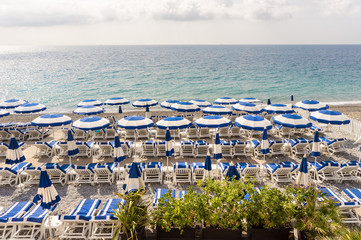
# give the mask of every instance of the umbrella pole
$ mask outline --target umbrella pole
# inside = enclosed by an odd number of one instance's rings
[[[71,160],[71,156],[69,156],[69,164],[72,165]]]
[[[318,182],[319,180],[316,164],[317,162],[317,157],[315,157],[315,161],[314,168],[315,168],[314,170],[315,176],[315,180],[316,178]],[[317,182],[315,184],[317,187]]]

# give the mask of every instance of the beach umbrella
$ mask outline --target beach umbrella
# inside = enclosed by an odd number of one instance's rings
[[[211,103],[205,100],[197,99],[193,99],[195,100],[191,100],[190,102],[195,104],[200,107],[207,107],[212,105]]]
[[[325,104],[315,100],[302,100],[304,101],[297,102],[295,105],[296,108],[300,108],[308,111],[311,112],[322,110],[325,110],[329,108],[329,106]]]
[[[191,126],[192,122],[182,117],[167,117],[157,122],[156,125],[159,129],[171,129],[169,130],[182,129],[187,128]]]
[[[2,109],[0,111],[0,117],[4,117],[9,115],[11,114],[7,111]]]
[[[72,132],[71,130],[68,130],[67,142],[67,146],[68,150],[67,149],[67,154],[69,158],[69,162],[71,165],[71,157],[77,155],[79,152],[79,150],[75,142],[73,137]]]
[[[217,99],[214,102],[214,104],[223,105],[233,105],[237,103],[238,101],[236,99],[228,97],[221,97]]]
[[[107,100],[106,100],[104,104],[109,105],[116,105],[120,106],[118,108],[118,113],[122,113],[122,110],[121,105],[124,105],[130,103],[130,101],[128,99],[120,97],[113,97],[115,98],[110,98]]]
[[[218,115],[208,115],[196,120],[194,123],[197,126],[201,128],[219,128],[228,126],[232,124],[232,121],[228,119]]]
[[[283,104],[272,104],[265,107],[264,110],[265,111],[269,114],[280,114],[293,113],[294,111],[291,106]]]
[[[177,103],[180,101],[176,100],[167,100],[163,102],[159,105],[163,108],[170,109],[171,109],[171,105],[175,104],[173,103]]]
[[[257,115],[246,115],[244,116],[243,116],[236,118],[235,123],[236,126],[247,130],[256,131],[263,131],[264,129],[269,130],[272,128],[272,125],[268,120],[261,116]]]
[[[114,162],[118,163],[123,161],[124,159],[125,161],[125,157],[123,149],[122,149],[120,141],[119,136],[115,136],[114,145]]]
[[[319,110],[321,111],[313,112],[310,114],[310,118],[311,120],[326,124],[335,125],[345,125],[350,123],[350,119],[346,116],[340,112],[336,111],[326,110]]]
[[[40,200],[40,204],[43,209],[47,209],[49,210],[54,206],[61,200],[59,195],[51,181],[47,172],[44,166],[41,169],[40,178],[38,187],[38,191],[33,200],[33,201],[36,205]]]
[[[265,129],[264,128],[263,132],[261,144],[260,148],[260,154],[261,152],[264,156],[270,153],[270,145],[267,134],[267,130]]]
[[[320,146],[320,142],[319,135],[318,131],[315,131],[314,135],[314,139],[312,145],[312,149],[311,156],[316,158],[320,156],[321,155]]]
[[[152,120],[148,118],[140,116],[129,116],[131,117],[126,117],[119,120],[118,119],[117,125],[122,128],[129,130],[140,129],[149,128],[147,127],[152,127],[154,124]]]
[[[20,114],[34,113],[39,112],[46,110],[46,106],[42,104],[36,103],[25,103],[15,108],[14,111],[15,113]]]
[[[60,114],[47,114],[38,117],[31,122],[31,125],[41,127],[54,127],[66,125],[72,123],[72,119],[70,117]]]
[[[208,151],[206,156],[205,163],[205,168],[203,178],[204,179],[208,177],[211,177],[212,168],[211,157],[209,151]]]
[[[95,99],[87,99],[89,100],[84,100],[77,104],[77,107],[90,106],[101,106],[102,104],[103,103]]]
[[[19,145],[14,136],[12,136],[10,140],[10,143],[7,150],[6,155],[5,163],[8,164],[16,164],[25,161],[26,158],[25,157]]]
[[[6,100],[0,103],[0,109],[12,109],[17,107],[21,105],[26,103],[26,101],[17,99],[8,99],[10,100]]]
[[[215,140],[213,150],[213,158],[216,160],[222,159],[223,158],[221,146],[220,141],[219,134],[217,131],[215,138]]]
[[[282,114],[284,115],[280,115],[272,117],[273,123],[276,124],[280,125],[284,127],[301,129],[304,128],[308,128],[312,126],[312,123],[306,119],[296,114]]]
[[[158,102],[154,100],[146,98],[147,99],[140,99],[136,101],[132,104],[135,107],[144,107],[146,111],[146,116],[149,111],[149,107],[154,106],[158,104]]]
[[[291,105],[293,108],[294,104],[294,97],[295,96],[291,95]]]
[[[168,166],[169,157],[171,157],[174,152],[173,143],[172,145],[171,136],[169,129],[167,129],[165,139],[165,146],[167,161],[167,169],[169,165]]]
[[[268,99],[267,101],[267,105],[271,105],[271,99]]]
[[[76,108],[73,112],[73,113],[81,115],[94,115],[104,113],[105,110],[103,108],[96,106],[88,105],[90,106],[84,106]]]
[[[233,110],[246,112],[250,114],[258,114],[262,112],[263,111],[262,107],[253,103],[249,102],[240,102],[232,106],[232,108]]]
[[[215,105],[207,107],[202,110],[203,112],[203,113],[207,114],[220,115],[230,115],[232,114],[232,110],[230,110],[230,109],[223,106]]]
[[[254,103],[262,103],[262,101],[256,98],[250,97],[245,97],[247,98],[243,98],[239,100],[239,102]]]
[[[95,130],[103,129],[109,126],[110,125],[110,121],[107,119],[95,116],[91,116],[93,117],[88,117],[80,119],[76,121],[71,125],[75,128],[76,128],[87,131],[90,130],[94,131]]]
[[[125,180],[125,184],[123,185],[123,189],[124,189],[126,194],[133,191],[137,191],[140,189],[144,189],[145,187],[141,174],[141,171],[139,167],[139,164],[135,162],[133,162],[129,171],[129,175],[127,176]]]
[[[296,180],[296,184],[299,185],[301,185],[305,187],[308,187],[309,183],[308,172],[308,167],[306,155],[303,156],[299,169],[298,175]]]
[[[234,162],[231,162],[229,167],[228,168],[226,175],[226,179],[230,180],[229,181],[234,179],[235,180],[239,180],[240,178],[239,172],[237,171],[236,166],[232,163]]]
[[[179,102],[171,105],[171,110],[179,112],[196,112],[200,111],[200,106],[199,108],[196,104],[189,102]]]

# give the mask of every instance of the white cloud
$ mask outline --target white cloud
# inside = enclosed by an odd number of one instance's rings
[[[322,5],[323,13],[326,15],[332,15],[337,14],[335,15],[348,14],[356,14],[361,12],[361,1],[357,0],[322,0]]]
[[[297,9],[297,6],[291,4],[289,0],[181,0],[105,0],[101,1],[95,0],[60,0],[56,1],[42,0],[1,0],[0,5],[0,26],[4,27],[23,26],[41,26],[64,25],[91,24],[112,21],[126,21],[136,19],[145,20],[152,19],[157,20],[180,21],[194,21],[214,19],[234,19],[257,20],[277,20],[290,18]]]

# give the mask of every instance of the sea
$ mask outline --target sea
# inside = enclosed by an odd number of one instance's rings
[[[264,101],[271,99],[272,103],[289,103],[292,94],[297,102],[306,99],[313,99],[325,102],[361,102],[361,45],[163,45],[148,45],[146,46],[0,46],[0,100],[16,98],[45,104],[50,111],[64,112],[74,110],[79,102],[86,99],[95,99],[104,101],[112,97],[125,97],[132,102],[141,98],[151,98],[161,102],[168,99],[187,101],[194,99],[202,99],[212,102],[219,97],[232,97],[236,99],[247,97],[254,97]],[[131,103],[125,107],[131,109]]]

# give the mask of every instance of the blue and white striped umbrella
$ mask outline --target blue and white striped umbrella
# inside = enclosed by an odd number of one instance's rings
[[[121,162],[126,159],[125,158],[125,157],[123,149],[122,149],[120,141],[119,136],[115,136],[114,145],[114,162]]]
[[[221,159],[223,158],[221,146],[220,141],[219,134],[217,131],[215,138],[213,153],[213,158],[216,160]]]
[[[261,116],[257,115],[246,115],[244,116],[243,116],[236,118],[235,123],[236,126],[247,130],[256,131],[263,131],[264,129],[269,130],[272,128],[272,125],[268,120]]]
[[[207,114],[220,115],[230,115],[232,114],[232,110],[230,110],[230,109],[223,106],[215,105],[207,107],[202,110],[203,112],[203,113]]]
[[[73,111],[74,113],[82,115],[94,115],[104,113],[105,110],[103,108],[96,106],[81,106],[83,107],[79,107]]]
[[[283,104],[272,104],[265,107],[264,110],[265,111],[269,114],[279,114],[294,113],[294,111],[291,106]]]
[[[125,180],[125,185],[124,183],[123,188],[127,194],[128,193],[133,191],[137,191],[140,189],[144,189],[145,187],[140,169],[139,168],[139,164],[135,162],[133,162],[129,171],[129,175],[127,176]]]
[[[276,124],[281,125],[284,127],[301,129],[304,128],[308,128],[312,126],[312,123],[306,119],[296,114],[282,114],[284,115],[280,115],[272,117],[273,123]]]
[[[240,102],[232,106],[232,108],[233,110],[246,112],[250,114],[258,114],[262,112],[263,111],[262,107],[253,103],[249,102]]]
[[[80,119],[76,121],[71,125],[75,128],[76,128],[87,131],[90,130],[97,130],[105,128],[109,126],[110,125],[110,121],[107,119],[95,116],[91,117],[88,117]]]
[[[321,155],[320,146],[320,142],[319,135],[318,131],[315,131],[314,135],[314,139],[312,145],[312,149],[311,156],[314,157],[319,157]]]
[[[207,155],[205,161],[205,169],[203,179],[208,178],[206,177],[211,177],[212,175],[211,176],[212,168],[211,157],[209,152],[208,150]]]
[[[70,117],[60,114],[46,114],[48,115],[44,115],[40,116],[32,121],[31,124],[31,125],[41,127],[55,127],[60,126],[67,125],[72,123],[72,119]]]
[[[262,103],[262,101],[256,98],[250,97],[245,97],[247,98],[243,98],[239,100],[239,102],[254,103]]]
[[[168,129],[172,130],[177,129],[182,129],[187,128],[191,126],[192,122],[182,117],[167,117],[157,122],[156,125],[159,129]]]
[[[0,104],[0,109],[12,109],[17,107],[21,105],[26,103],[26,101],[17,99],[8,99],[10,100],[6,100],[1,103]]]
[[[102,104],[103,103],[95,99],[87,99],[89,100],[84,100],[77,104],[77,107],[90,106],[101,106]]]
[[[46,110],[46,106],[42,104],[36,103],[25,103],[15,108],[14,112],[18,114],[22,114],[33,113],[40,112]]]
[[[214,102],[214,104],[225,105],[233,105],[239,102],[236,99],[228,97],[221,97],[217,99]]]
[[[169,129],[167,129],[165,139],[165,146],[167,161],[167,168],[169,165],[168,166],[169,157],[173,156],[174,150],[172,142],[171,135]]]
[[[140,116],[129,116],[131,117],[126,117],[122,119],[118,120],[117,125],[122,128],[129,130],[140,129],[149,128],[147,127],[152,127],[154,124],[152,120],[148,118]]]
[[[122,105],[130,103],[130,101],[128,99],[120,97],[113,97],[115,98],[110,98],[104,102],[104,104],[109,105]]]
[[[75,142],[73,137],[72,132],[71,130],[68,130],[67,142],[67,146],[68,150],[67,151],[67,155],[70,157],[77,155],[79,152],[79,150]]]
[[[37,195],[34,197],[33,201],[36,205],[40,200],[40,204],[43,209],[50,209],[55,205],[61,200],[59,195],[51,181],[47,172],[44,166],[41,170],[39,184]]]
[[[210,116],[205,116],[197,120],[193,123],[197,126],[201,128],[217,128],[226,127],[232,124],[231,120],[228,119],[218,115],[208,115]]]
[[[200,107],[207,107],[212,105],[211,103],[205,100],[198,99],[194,99],[194,100],[189,101],[195,104]]]
[[[25,161],[26,158],[25,157],[19,145],[14,136],[12,136],[6,154],[5,164],[16,164]]]
[[[312,112],[314,111],[325,110],[329,108],[329,106],[325,104],[315,100],[304,100],[300,102],[297,102],[295,105],[296,108],[299,108]]]
[[[309,184],[308,169],[308,165],[306,155],[302,158],[302,160],[299,169],[298,175],[296,180],[296,184],[299,185],[303,185],[301,186],[307,187]]]
[[[321,111],[314,112],[310,114],[310,118],[311,120],[326,124],[337,125],[345,125],[350,123],[350,119],[346,116],[340,112],[328,110],[319,110]]]
[[[200,107],[193,103],[189,102],[179,102],[171,105],[171,110],[179,112],[196,112],[200,111]]]
[[[239,180],[240,178],[239,172],[237,171],[236,167],[233,163],[232,161],[230,165],[231,166],[229,166],[226,174],[226,178],[230,181],[231,180]]]
[[[171,105],[175,104],[173,103],[177,103],[180,101],[176,100],[167,100],[163,102],[159,105],[163,108],[170,109],[171,109]]]
[[[150,99],[140,99],[138,100],[132,104],[135,107],[149,107],[157,105],[158,103],[157,101]]]
[[[4,117],[10,115],[10,113],[8,111],[4,110],[1,109],[0,112],[0,117]]]
[[[262,139],[261,144],[260,148],[261,146],[260,152],[265,155],[269,154],[270,152],[270,145],[267,134],[267,130],[265,128],[263,131]]]

